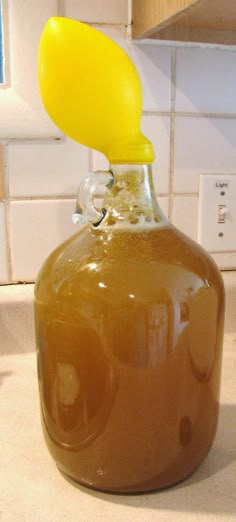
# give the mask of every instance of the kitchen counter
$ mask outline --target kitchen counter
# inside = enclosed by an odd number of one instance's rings
[[[22,345],[11,340],[14,351],[1,351],[0,358],[0,522],[113,522],[168,521],[185,522],[236,521],[236,378],[236,334],[228,333],[225,335],[220,420],[215,442],[207,458],[191,478],[170,489],[155,493],[138,495],[117,495],[101,493],[72,485],[61,475],[51,458],[44,443],[40,422],[35,351],[21,350]]]

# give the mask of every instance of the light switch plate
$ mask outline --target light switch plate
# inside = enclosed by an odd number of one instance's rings
[[[229,252],[236,252],[236,175],[204,175],[200,175],[199,196],[198,229],[198,241],[204,248],[210,252],[224,253]]]

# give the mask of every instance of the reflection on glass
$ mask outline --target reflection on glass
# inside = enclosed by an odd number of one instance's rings
[[[107,288],[107,287],[103,282],[99,282],[98,284],[100,288]]]

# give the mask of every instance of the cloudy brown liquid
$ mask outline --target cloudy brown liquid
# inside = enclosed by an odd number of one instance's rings
[[[203,250],[171,226],[144,231],[103,231],[86,229],[57,249],[44,265],[36,286],[36,323],[39,381],[44,431],[48,447],[59,468],[76,481],[98,489],[122,492],[144,491],[163,487],[177,482],[192,473],[206,455],[214,439],[218,414],[223,322],[224,294],[222,280],[216,267]]]

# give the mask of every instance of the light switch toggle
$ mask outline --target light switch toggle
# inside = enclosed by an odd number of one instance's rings
[[[218,223],[225,223],[226,219],[227,208],[226,205],[219,205],[218,208]]]

